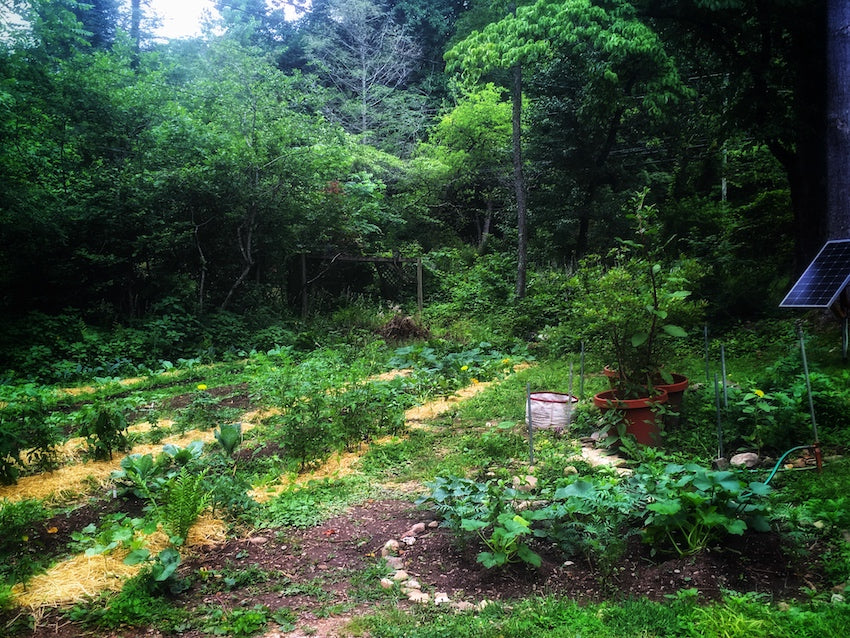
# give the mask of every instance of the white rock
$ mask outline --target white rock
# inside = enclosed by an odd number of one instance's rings
[[[266,537],[259,536],[248,538],[248,542],[251,544],[259,545],[267,543],[270,540]]]
[[[440,523],[438,523],[440,522],[435,520],[428,523],[428,528],[434,529],[435,528],[439,527]]]
[[[380,584],[383,589],[389,589],[393,588],[395,584],[394,581],[388,578],[383,578],[380,580]]]
[[[431,600],[429,594],[416,590],[413,590],[408,595],[408,600],[415,603],[427,603]]]
[[[452,605],[458,611],[462,612],[471,611],[476,609],[476,605],[470,602],[466,601],[460,601]]]
[[[759,463],[759,458],[758,454],[751,452],[735,454],[729,461],[732,466],[743,466],[750,468],[757,466]]]
[[[408,546],[412,546],[416,541],[416,537],[414,536],[406,536],[401,539],[404,544]]]
[[[426,528],[425,523],[419,522],[421,523],[414,524],[408,531],[404,536],[416,536],[424,532]]]
[[[487,599],[483,599],[476,605],[476,609],[480,611],[484,609],[488,606],[492,604],[494,602]]]
[[[408,580],[410,577],[406,571],[402,570],[398,570],[392,577],[392,580],[399,582]]]
[[[436,605],[445,604],[451,602],[449,596],[444,592],[437,592],[434,597],[434,601]]]
[[[421,585],[418,580],[412,578],[404,582],[403,586],[410,590],[421,590]]]

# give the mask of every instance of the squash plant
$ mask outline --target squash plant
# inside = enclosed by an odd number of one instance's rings
[[[748,527],[761,531],[767,531],[769,526],[764,516],[768,507],[764,497],[771,491],[768,485],[758,482],[744,483],[734,472],[710,470],[695,464],[684,465],[672,463],[655,472],[650,465],[642,465],[633,477],[633,484],[646,488],[647,502],[643,515],[643,536],[645,541],[653,545],[653,553],[659,548],[670,549],[683,556],[697,553],[728,534],[742,535]]]

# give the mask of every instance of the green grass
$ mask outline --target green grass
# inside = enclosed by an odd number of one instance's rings
[[[375,638],[525,638],[532,635],[553,638],[817,638],[845,635],[846,623],[850,622],[850,605],[828,605],[776,606],[756,596],[742,596],[731,593],[721,602],[703,606],[686,597],[660,602],[637,600],[582,605],[565,599],[530,597],[523,600],[492,604],[477,612],[460,613],[431,608],[416,609],[408,612],[388,607],[352,622],[347,629],[351,635],[368,635]]]

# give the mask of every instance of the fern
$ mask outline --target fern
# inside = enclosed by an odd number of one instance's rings
[[[180,472],[169,480],[164,489],[164,498],[161,512],[163,524],[176,544],[182,543],[186,538],[190,529],[206,506],[210,496],[210,492],[205,486],[206,469],[199,474],[195,474],[185,466]]]

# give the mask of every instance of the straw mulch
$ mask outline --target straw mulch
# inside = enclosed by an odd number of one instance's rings
[[[120,590],[125,581],[139,573],[144,565],[127,565],[123,562],[130,550],[117,549],[107,554],[88,556],[80,554],[57,564],[47,571],[32,578],[27,583],[14,585],[12,592],[18,605],[32,609],[47,607],[67,607],[94,597],[102,592]],[[225,523],[206,514],[200,518],[190,531],[186,545],[181,554],[191,554],[199,548],[223,542],[226,537]],[[160,530],[146,538],[146,546],[153,556],[169,545],[168,536]]]

